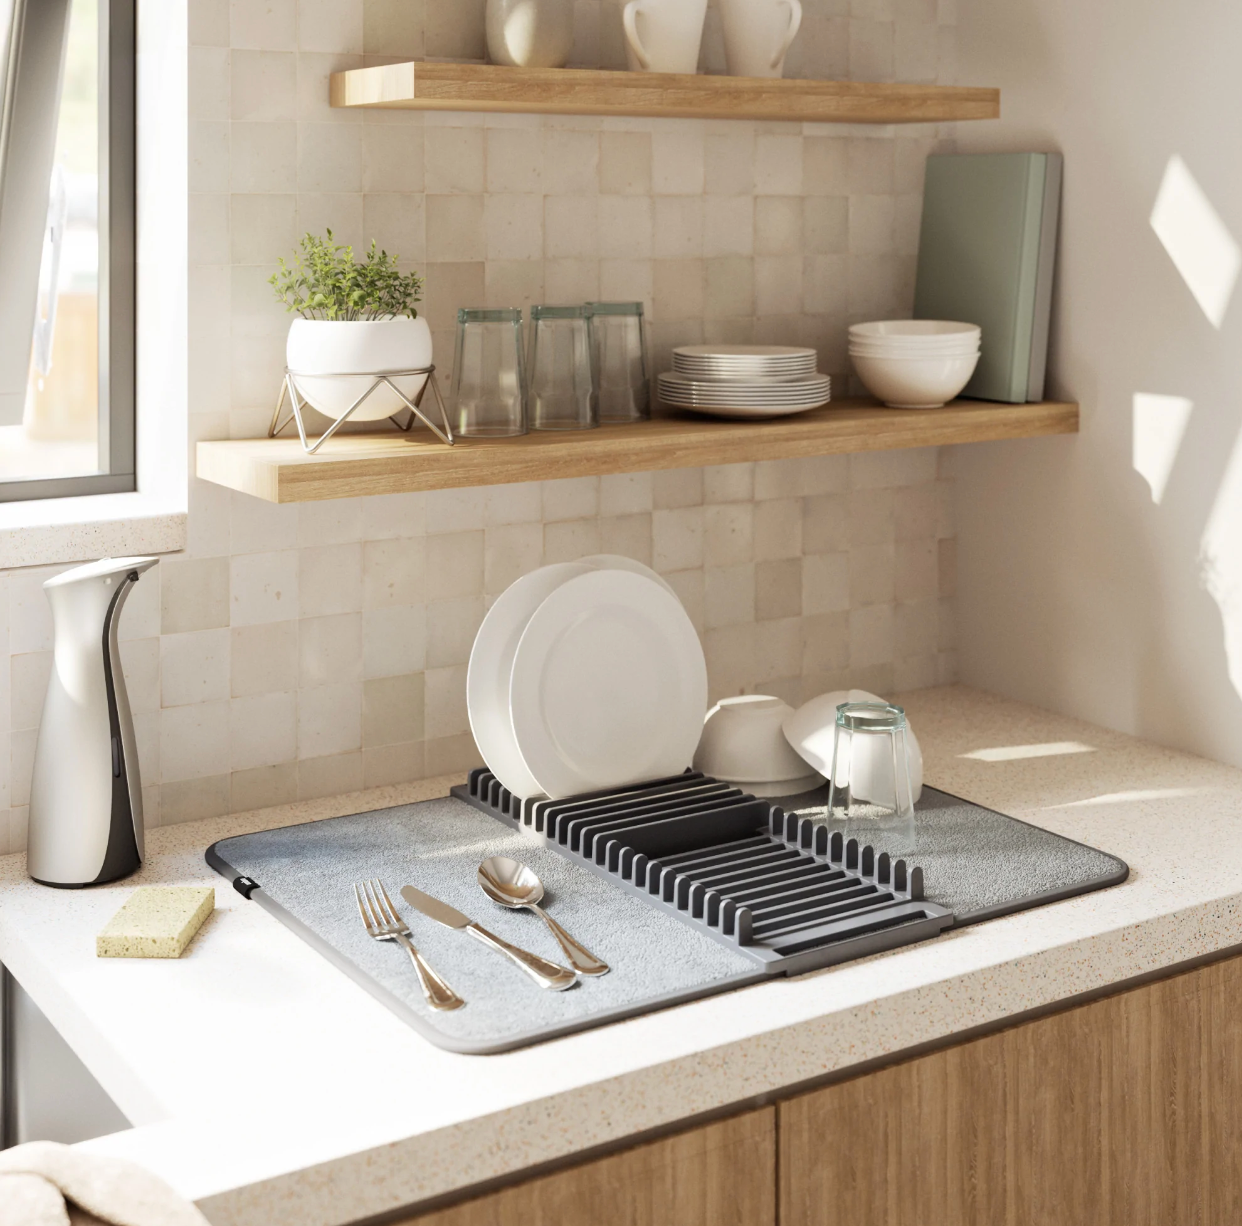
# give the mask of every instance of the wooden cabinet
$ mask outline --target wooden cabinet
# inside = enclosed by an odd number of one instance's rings
[[[672,1136],[536,1179],[442,1210],[411,1219],[407,1226],[724,1226],[775,1226],[776,1193],[775,1109],[769,1107]]]
[[[1242,1221],[1242,957],[1231,958],[823,1088],[755,1111],[643,1145],[409,1220],[404,1226],[1042,1226],[1233,1226]]]
[[[1242,1220],[1242,959],[1232,958],[786,1101],[778,1106],[780,1149],[780,1226],[1179,1226],[1183,1223],[1232,1224]]]

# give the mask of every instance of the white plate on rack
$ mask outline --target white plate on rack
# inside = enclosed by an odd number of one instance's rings
[[[658,583],[677,599],[677,594],[664,578],[651,568],[640,562],[623,555],[600,554],[585,557],[578,560],[580,564],[588,566],[595,570],[603,570],[608,569],[624,571],[645,576]]]
[[[545,599],[563,583],[577,576],[593,573],[592,567],[583,561],[548,565],[519,578],[495,600],[479,627],[470,655],[467,677],[468,717],[475,742],[486,764],[502,785],[521,799],[539,794],[541,788],[528,770],[515,740],[509,706],[509,692],[513,661],[522,634],[529,620]]]
[[[467,679],[468,716],[476,744],[489,768],[507,789],[522,799],[540,795],[540,788],[527,768],[516,743],[509,706],[509,690],[514,656],[522,633],[531,616],[548,595],[568,579],[597,570],[616,570],[642,575],[658,583],[676,598],[676,593],[659,574],[642,563],[622,555],[599,554],[582,558],[573,562],[551,564],[519,578],[496,599],[481,624],[471,651]]]
[[[658,582],[643,575],[614,570],[602,570],[571,578],[548,595],[530,618],[514,656],[509,697],[514,736],[524,763],[544,794],[556,798],[678,774],[690,764],[700,735],[707,701],[707,669],[697,633],[678,600]]]

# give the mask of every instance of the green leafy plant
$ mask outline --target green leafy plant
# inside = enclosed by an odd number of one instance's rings
[[[416,273],[402,274],[397,267],[397,256],[378,248],[373,239],[363,261],[355,261],[353,246],[334,243],[332,230],[328,229],[324,238],[306,232],[291,266],[281,257],[279,271],[269,278],[278,298],[290,313],[295,312],[307,319],[335,321],[373,320],[401,316],[417,317],[416,302],[420,301],[423,279]]]

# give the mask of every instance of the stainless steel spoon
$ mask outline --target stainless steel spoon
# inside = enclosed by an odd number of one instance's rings
[[[582,946],[538,905],[544,895],[544,889],[537,875],[528,867],[508,857],[494,855],[481,863],[477,875],[478,884],[489,899],[502,906],[514,909],[528,909],[541,917],[557,940],[571,966],[581,975],[600,975],[608,973],[610,967]]]

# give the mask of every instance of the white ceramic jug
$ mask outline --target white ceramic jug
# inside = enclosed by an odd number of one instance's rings
[[[572,50],[574,33],[573,0],[487,0],[485,20],[486,39],[489,57],[493,63],[520,67],[564,67]]]
[[[627,46],[627,55],[630,70],[691,74],[697,71],[700,47],[706,14],[707,0],[629,0],[622,13]]]
[[[783,75],[785,55],[797,34],[802,20],[801,0],[719,0],[720,4],[728,75],[738,76],[779,78]]]

